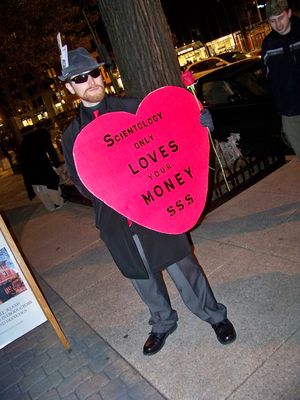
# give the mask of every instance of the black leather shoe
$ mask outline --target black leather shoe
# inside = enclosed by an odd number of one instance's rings
[[[226,319],[216,324],[211,325],[214,330],[216,334],[218,341],[222,344],[229,344],[236,340],[236,332],[232,323],[227,319]]]
[[[159,333],[151,332],[147,340],[144,345],[143,350],[143,354],[146,355],[151,355],[155,354],[161,350],[164,345],[167,338],[167,337],[175,331],[177,327],[177,324],[172,327],[172,328],[165,332],[161,333]]]

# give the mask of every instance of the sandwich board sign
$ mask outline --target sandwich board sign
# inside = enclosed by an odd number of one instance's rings
[[[0,216],[0,349],[17,339],[48,320],[52,325],[62,344],[65,348],[69,348],[69,343],[37,284],[25,262],[1,215]]]

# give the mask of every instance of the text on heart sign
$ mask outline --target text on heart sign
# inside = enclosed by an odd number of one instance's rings
[[[104,136],[104,140],[107,146],[110,147],[131,135],[139,131],[140,130],[148,127],[154,123],[159,121],[162,117],[162,113],[161,112],[147,118],[146,120],[139,121],[139,122],[125,129],[117,134],[114,135],[108,134]]]
[[[156,90],[145,97],[135,115],[122,111],[103,114],[85,127],[76,138],[73,154],[78,175],[88,190],[105,203],[130,220],[151,229],[166,233],[182,233],[192,228],[197,221],[205,205],[208,182],[209,143],[207,129],[201,126],[199,108],[192,94],[183,88],[168,86]]]

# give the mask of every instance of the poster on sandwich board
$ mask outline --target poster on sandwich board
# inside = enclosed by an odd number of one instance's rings
[[[48,320],[52,325],[62,343],[65,348],[69,347],[68,341],[58,323],[52,311],[46,301],[17,246],[6,225],[0,214],[0,349],[22,336]]]

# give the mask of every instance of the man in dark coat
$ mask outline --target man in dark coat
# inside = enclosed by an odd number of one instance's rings
[[[22,129],[22,138],[20,150],[20,163],[25,185],[30,199],[34,198],[35,194],[40,199],[48,211],[53,211],[61,207],[65,204],[59,185],[59,175],[53,170],[60,167],[60,162],[56,151],[52,143],[50,132],[46,129],[42,127],[27,127]]]
[[[283,130],[287,137],[296,155],[300,160],[300,18],[294,15],[289,7],[287,0],[270,0],[266,5],[266,15],[272,30],[265,38],[262,44],[262,56],[266,69],[266,74],[279,111],[282,117]]]
[[[167,337],[176,329],[178,318],[176,311],[172,308],[167,290],[161,274],[165,268],[174,281],[187,307],[198,317],[212,325],[219,341],[223,344],[229,344],[235,340],[236,334],[233,325],[227,318],[227,310],[223,304],[217,303],[207,280],[192,251],[192,247],[186,234],[173,235],[160,233],[131,222],[101,201],[88,191],[80,180],[75,167],[73,155],[73,148],[76,137],[83,128],[98,115],[114,111],[122,111],[135,113],[140,102],[133,98],[110,96],[105,94],[104,85],[99,69],[99,63],[82,47],[68,52],[68,67],[62,68],[62,74],[59,78],[66,83],[66,87],[72,94],[76,94],[82,101],[77,116],[63,134],[62,143],[64,157],[71,178],[78,190],[92,201],[96,216],[96,225],[115,262],[124,276],[130,279],[133,285],[143,301],[147,304],[151,315],[149,323],[153,327],[142,351],[146,355],[156,354],[163,346]],[[202,118],[204,122],[212,123],[210,114],[206,113]]]

